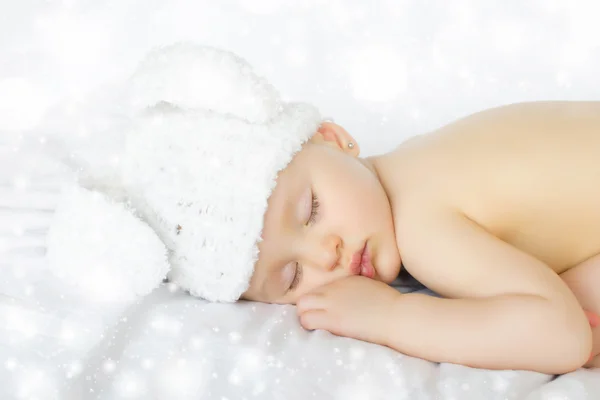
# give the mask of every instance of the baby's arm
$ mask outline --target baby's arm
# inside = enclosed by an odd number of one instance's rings
[[[408,215],[407,233],[399,232],[398,237],[404,260],[414,277],[430,288],[451,299],[442,299],[419,294],[399,295],[395,308],[400,318],[395,319],[388,345],[404,353],[439,362],[448,362],[489,369],[522,369],[554,374],[565,373],[579,368],[588,360],[591,349],[591,330],[587,319],[575,297],[558,275],[542,262],[491,235],[464,216],[446,211],[433,212],[429,209],[425,216]]]

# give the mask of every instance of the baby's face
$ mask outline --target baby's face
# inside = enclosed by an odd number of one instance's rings
[[[372,274],[372,278],[390,283],[397,276],[400,266],[400,257],[396,243],[392,215],[388,199],[376,175],[357,156],[357,145],[353,150],[346,147],[347,140],[353,140],[342,127],[328,122],[326,134],[317,133],[294,158],[287,168],[279,174],[276,187],[269,199],[264,221],[262,240],[259,244],[259,256],[249,289],[241,298],[269,303],[294,304],[301,295],[329,282],[360,273],[361,252],[366,246],[373,269],[367,268],[366,275]],[[332,140],[332,132],[337,140]]]

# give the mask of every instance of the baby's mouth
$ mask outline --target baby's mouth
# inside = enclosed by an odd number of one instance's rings
[[[361,262],[360,264],[361,268],[360,271],[360,275],[367,277],[372,279],[375,274],[375,270],[372,264],[371,259],[371,255],[370,251],[368,247],[368,242],[365,244],[361,258]]]
[[[365,243],[361,250],[358,251],[353,255],[350,266],[350,273],[353,275],[359,275],[364,276],[369,278],[373,278],[375,274],[375,270],[372,264],[371,259],[371,255],[370,251],[368,247],[368,242]]]

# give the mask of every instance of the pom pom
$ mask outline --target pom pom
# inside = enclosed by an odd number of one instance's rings
[[[134,301],[136,297],[146,295],[161,284],[168,271],[167,251],[164,245],[151,228],[139,219],[123,204],[114,202],[100,193],[74,186],[66,188],[56,210],[47,238],[47,258],[52,272],[62,280],[77,287],[85,297],[95,301],[108,302]]]

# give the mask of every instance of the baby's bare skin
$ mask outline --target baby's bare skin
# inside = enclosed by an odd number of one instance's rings
[[[560,276],[574,293],[582,307],[594,315],[588,315],[592,324],[593,340],[593,346],[591,358],[584,366],[589,367],[600,368],[600,330],[598,318],[598,314],[600,314],[600,290],[597,289],[600,282],[600,256],[595,256],[560,275]]]
[[[277,178],[277,184],[269,199],[255,271],[243,299],[296,305],[301,324],[308,329],[325,329],[332,333],[388,346],[402,353],[437,362],[448,362],[489,369],[523,369],[555,374],[565,373],[583,366],[598,349],[598,330],[593,333],[583,309],[599,314],[600,303],[594,289],[599,273],[595,256],[600,253],[600,102],[540,102],[506,106],[480,112],[403,143],[392,152],[362,160],[357,142],[342,126],[325,122]],[[443,298],[413,294],[401,294],[388,286],[402,266]]]
[[[431,289],[447,297],[483,297],[509,291],[523,291],[529,293],[545,293],[543,287],[559,292],[569,302],[568,295],[550,275],[540,273],[542,265],[562,276],[583,307],[600,314],[600,291],[594,289],[600,284],[600,140],[600,102],[537,102],[511,105],[484,111],[457,121],[429,134],[412,138],[394,152],[372,159],[392,206],[399,250],[407,269]],[[471,267],[456,271],[460,276],[451,284],[453,270],[445,274],[434,273],[426,262],[441,264],[445,261],[424,253],[436,251],[436,245],[430,243],[438,230],[450,233],[463,222],[449,221],[446,227],[441,225],[446,215],[453,215],[473,225],[473,230],[457,231],[456,235],[473,235],[474,263],[490,258],[494,260],[489,268],[507,268],[501,272],[488,274],[495,282],[486,282],[484,276],[473,287],[466,289],[463,284],[470,281]],[[600,331],[595,327],[593,354],[600,353]],[[459,255],[445,264],[450,268],[462,268]],[[441,249],[439,257],[452,257],[453,251]],[[570,322],[582,326],[582,314]],[[600,360],[597,356],[589,365],[600,365]],[[471,255],[465,251],[465,264]],[[571,305],[565,309],[574,312]],[[470,241],[465,239],[465,249]]]
[[[557,273],[562,273],[600,252],[600,102],[542,102],[511,105],[481,112],[446,126],[431,134],[416,137],[388,155],[387,169],[391,169],[388,194],[402,191],[404,197],[409,190],[412,196],[426,196],[427,201],[457,209],[496,236],[543,261]],[[438,195],[433,198],[429,195],[433,191]]]

